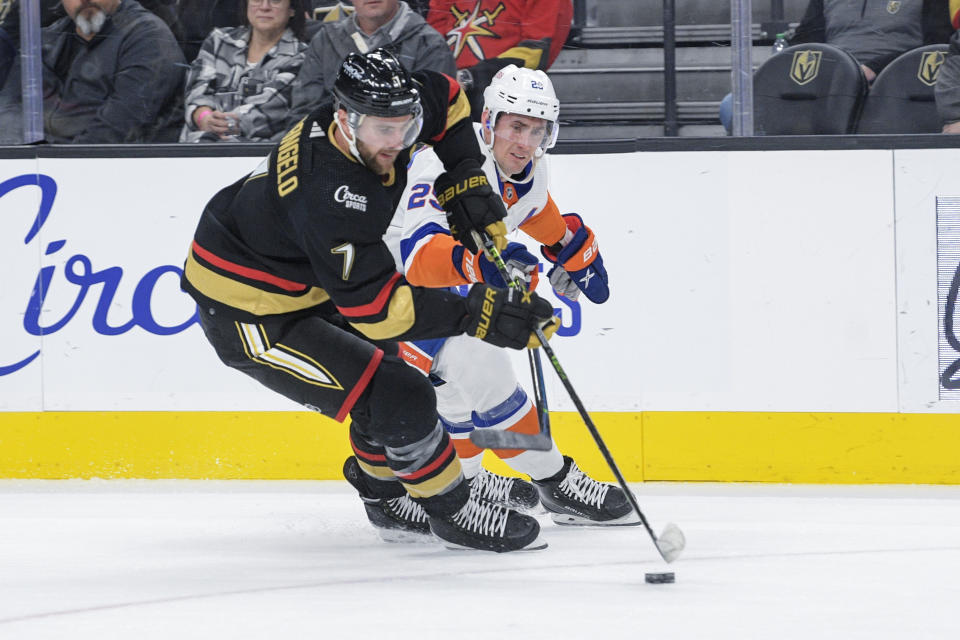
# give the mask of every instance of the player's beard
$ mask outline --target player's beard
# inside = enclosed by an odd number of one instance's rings
[[[372,151],[358,138],[356,142],[357,149],[364,164],[372,171],[378,175],[385,175],[389,173],[393,163],[385,163],[378,155],[379,151],[375,153]]]
[[[91,37],[100,32],[106,22],[107,16],[105,12],[98,7],[94,6],[92,12],[88,12],[90,17],[85,17],[81,11],[78,15],[73,19],[80,34],[85,37]]]

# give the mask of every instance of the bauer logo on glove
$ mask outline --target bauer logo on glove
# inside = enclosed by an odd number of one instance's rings
[[[437,193],[437,202],[443,207],[457,195],[465,193],[469,190],[480,190],[482,186],[489,184],[485,175],[473,175],[462,180],[454,185],[449,186],[443,191]]]
[[[563,241],[551,247],[542,246],[541,253],[554,265],[548,273],[548,277],[556,293],[575,301],[581,292],[593,303],[604,303],[609,297],[608,278],[594,233],[583,222],[578,214],[567,214],[563,216],[568,229]]]
[[[497,249],[502,251],[507,245],[506,228],[502,220],[506,214],[502,200],[492,189],[485,174],[476,160],[469,158],[463,160],[454,168],[437,177],[434,186],[438,202],[446,212],[447,220],[452,236],[474,254],[480,253],[482,249],[474,239],[474,232],[479,234],[486,233],[492,240]]]
[[[559,325],[558,319],[553,315],[553,308],[549,303],[532,292],[497,288],[481,283],[471,287],[466,299],[467,314],[464,318],[461,329],[471,336],[478,338],[496,346],[518,349],[539,347],[539,341],[533,331],[539,327],[547,339],[555,332]]]

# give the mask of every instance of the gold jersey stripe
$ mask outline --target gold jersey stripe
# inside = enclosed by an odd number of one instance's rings
[[[524,67],[532,69],[540,69],[543,58],[544,50],[530,47],[517,46],[501,53],[496,57],[505,58],[518,58],[524,61]]]
[[[395,289],[388,305],[387,318],[378,322],[367,323],[361,322],[351,322],[350,324],[369,338],[379,340],[392,338],[402,334],[411,328],[416,320],[412,291],[408,285],[401,285]]]
[[[471,110],[469,101],[462,89],[457,95],[457,99],[448,107],[446,129],[450,129],[454,125],[461,120],[470,118]]]
[[[207,297],[237,309],[259,316],[298,311],[319,305],[330,299],[326,291],[318,287],[311,287],[306,293],[294,296],[266,291],[219,274],[198,263],[191,252],[187,258],[185,269],[185,277],[198,291]]]
[[[396,477],[391,469],[385,466],[378,466],[370,465],[357,455],[356,458],[359,465],[363,471],[369,475],[379,478],[390,479],[396,479]]]
[[[461,464],[459,458],[454,457],[451,461],[441,473],[430,479],[416,484],[408,484],[401,481],[412,498],[427,498],[441,494],[457,480],[461,476],[462,472]]]

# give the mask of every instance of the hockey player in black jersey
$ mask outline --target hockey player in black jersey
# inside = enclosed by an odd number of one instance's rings
[[[557,329],[550,304],[534,295],[477,284],[465,298],[450,292],[411,286],[395,269],[393,258],[381,240],[405,186],[407,165],[415,142],[431,143],[447,169],[452,195],[446,202],[451,225],[465,243],[471,243],[470,231],[486,231],[499,246],[506,246],[503,205],[479,167],[483,159],[471,127],[468,101],[454,79],[432,72],[407,73],[392,55],[379,49],[366,55],[350,54],[340,67],[333,99],[293,127],[256,171],[215,194],[202,213],[185,265],[182,287],[198,302],[200,324],[221,360],[298,403],[341,421],[351,416],[350,437],[360,476],[351,480],[371,500],[389,500],[409,494],[427,512],[429,529],[449,546],[504,551],[544,547],[535,518],[471,497],[457,455],[437,416],[435,394],[429,381],[399,359],[395,340],[451,336],[464,332],[498,346],[518,349],[537,344],[531,330],[541,324],[548,336]]]

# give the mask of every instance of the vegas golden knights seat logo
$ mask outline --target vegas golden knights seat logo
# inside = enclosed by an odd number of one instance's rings
[[[943,51],[930,51],[924,53],[921,59],[918,72],[918,79],[925,84],[929,86],[935,86],[939,71],[944,61],[946,53]]]
[[[822,52],[813,50],[795,51],[793,58],[789,75],[792,80],[799,85],[804,85],[815,79],[818,75],[822,56]]]
[[[898,13],[901,7],[902,2],[895,0],[888,1],[886,9],[889,14],[894,14]]]

